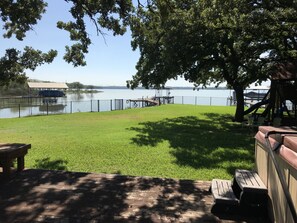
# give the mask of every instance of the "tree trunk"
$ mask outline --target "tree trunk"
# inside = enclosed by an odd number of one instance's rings
[[[236,110],[235,114],[234,121],[238,122],[242,122],[244,119],[244,93],[243,95],[244,88],[241,86],[234,86],[234,89],[236,97],[237,104],[236,106]]]

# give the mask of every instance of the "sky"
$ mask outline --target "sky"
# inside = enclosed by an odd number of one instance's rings
[[[34,71],[27,70],[27,76],[31,79],[36,79],[46,81],[61,82],[65,82],[69,83],[78,81],[86,85],[105,86],[126,86],[126,80],[130,80],[136,72],[135,66],[139,58],[139,51],[132,51],[131,42],[131,36],[129,31],[123,36],[114,36],[106,30],[103,31],[106,33],[105,39],[101,36],[97,36],[95,28],[90,22],[88,31],[91,37],[93,43],[89,48],[89,52],[86,56],[87,66],[74,68],[72,64],[69,64],[63,60],[66,45],[72,45],[67,32],[56,28],[57,21],[68,21],[72,18],[68,10],[70,5],[64,1],[60,0],[52,0],[48,2],[47,12],[43,15],[41,20],[33,28],[34,30],[28,32],[24,41],[19,41],[13,37],[9,39],[1,38],[0,52],[2,56],[7,48],[16,48],[21,50],[26,46],[31,46],[36,49],[46,52],[52,49],[58,50],[58,55],[52,64],[45,64],[39,67]],[[166,86],[194,86],[191,84],[181,79],[176,81],[168,81]],[[1,26],[4,24],[0,21]]]

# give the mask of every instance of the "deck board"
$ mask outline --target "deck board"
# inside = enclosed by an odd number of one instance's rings
[[[239,204],[239,201],[234,194],[232,190],[232,182],[229,180],[225,180],[216,179],[212,180],[212,186],[211,186],[213,197],[214,195],[215,203],[223,203],[237,205]]]
[[[136,177],[111,174],[82,173],[76,172],[31,169],[27,169],[15,175],[9,180],[4,182],[0,176],[0,222],[45,223],[80,222],[145,222],[160,223],[179,222],[183,223],[190,222],[208,223],[263,222],[268,222],[265,217],[240,216],[239,214],[234,213],[223,218],[211,212],[214,203],[213,198],[209,190],[211,182],[207,181],[181,180],[164,178],[142,177]]]
[[[267,188],[259,176],[255,171],[243,170],[239,170],[238,168],[235,173],[235,178],[239,186],[242,190],[244,192],[251,192],[266,193],[268,192]]]

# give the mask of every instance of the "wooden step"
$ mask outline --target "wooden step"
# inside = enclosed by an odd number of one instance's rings
[[[214,179],[212,181],[211,190],[215,200],[215,203],[222,203],[232,205],[238,205],[239,203],[239,201],[234,194],[231,185],[232,187],[232,181],[228,180]]]
[[[241,189],[244,194],[244,192],[261,193],[268,193],[267,187],[264,184],[257,173],[255,171],[251,171],[247,170],[237,169],[235,172],[235,179],[238,185]]]

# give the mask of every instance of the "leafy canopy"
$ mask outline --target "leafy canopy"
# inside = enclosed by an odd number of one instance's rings
[[[47,53],[43,53],[39,50],[35,50],[30,47],[25,47],[24,52],[21,52],[15,49],[7,49],[5,55],[0,58],[0,85],[9,85],[10,82],[17,82],[21,83],[25,82],[27,78],[26,76],[25,69],[35,70],[37,66],[39,66],[45,63],[51,63],[56,55],[56,51],[52,50]]]
[[[77,42],[71,46],[66,46],[66,52],[64,58],[68,63],[71,63],[75,66],[87,65],[84,59],[84,55],[88,52],[88,47],[91,43],[91,40],[88,34],[86,25],[85,20],[86,18],[91,19],[96,28],[97,34],[105,35],[101,28],[105,28],[109,30],[112,30],[114,35],[122,35],[125,33],[128,22],[129,14],[133,9],[131,0],[71,0],[64,0],[72,5],[70,12],[72,16],[76,20],[67,22],[59,21],[57,24],[57,28],[68,31],[70,36],[70,40]]]
[[[133,9],[131,0],[64,0],[71,5],[70,12],[75,21],[57,21],[57,27],[70,33],[70,40],[75,42],[73,45],[65,47],[66,51],[64,57],[66,62],[71,63],[75,66],[83,66],[87,64],[84,59],[91,41],[87,31],[85,20],[90,19],[94,24],[98,34],[104,35],[102,29],[112,30],[115,35],[121,35],[126,31],[125,28],[128,23],[129,14]],[[0,19],[2,20],[4,33],[3,38],[15,38],[21,42],[26,36],[26,32],[32,30],[34,26],[42,18],[42,14],[46,12],[47,3],[43,0],[0,0]],[[36,50],[29,46],[26,46],[23,53],[16,49],[7,49],[5,55],[0,58],[0,85],[6,85],[11,81],[18,81],[22,82],[26,80],[26,75],[25,71],[28,69],[33,70],[38,66],[45,63],[51,63],[57,55],[57,51],[51,50],[46,53]]]
[[[44,1],[40,0],[19,1],[5,0],[0,0],[0,16],[2,20],[4,33],[3,36],[5,38],[10,38],[14,35],[17,40],[22,41],[26,36],[26,32],[33,29],[31,28],[35,25],[40,18],[41,20],[41,15],[45,12],[45,8],[47,5]],[[36,50],[31,47],[26,46],[23,53],[16,49],[15,48],[7,49],[4,56],[0,58],[0,85],[8,85],[11,81],[22,82],[26,81],[25,69],[35,70],[36,67],[44,63],[51,63],[57,54],[57,52],[51,49],[48,53],[44,53],[39,50]]]
[[[133,41],[132,43],[133,49],[139,48],[141,55],[137,65],[137,73],[128,84],[132,88],[141,85],[146,87],[163,86],[170,79],[175,79],[180,76],[198,85],[207,85],[214,82],[219,83],[226,80],[230,87],[238,86],[247,87],[250,83],[260,82],[268,78],[267,71],[274,61],[294,60],[296,56],[297,1],[284,1],[218,0],[174,0],[153,0],[147,5],[138,8],[131,20],[131,25]]]
[[[146,87],[163,87],[169,79],[175,79],[180,76],[197,85],[207,86],[211,83],[219,84],[224,81],[235,90],[238,103],[235,118],[237,120],[242,120],[244,111],[243,90],[254,82],[258,83],[267,80],[270,68],[275,62],[284,61],[295,61],[297,54],[296,36],[297,20],[297,1],[235,0],[152,0],[148,4],[138,8],[131,18],[132,42],[133,49],[139,48],[141,54],[137,66],[137,72],[130,81],[127,81],[127,85],[132,88],[142,85]]]

